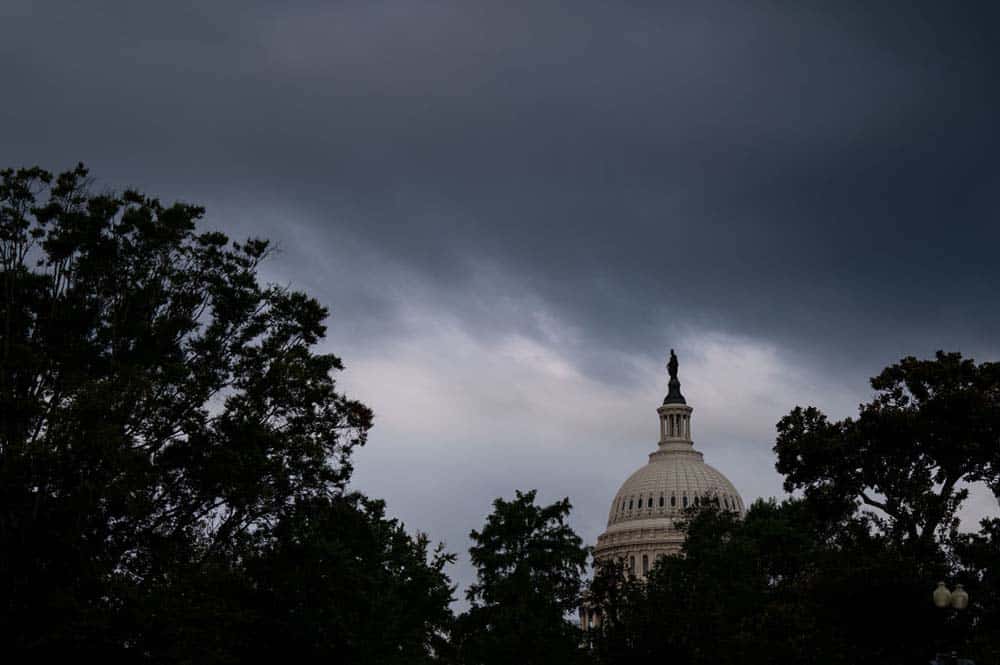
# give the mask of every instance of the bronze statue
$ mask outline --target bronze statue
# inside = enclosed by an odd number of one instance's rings
[[[671,379],[676,379],[678,372],[678,362],[677,357],[673,349],[671,349],[669,361],[667,365],[668,372]]]
[[[686,404],[686,400],[681,393],[680,388],[680,383],[677,376],[678,372],[678,362],[677,357],[673,349],[670,350],[670,357],[667,366],[668,372],[670,377],[668,385],[668,394],[664,400],[664,404],[678,403],[682,404]]]

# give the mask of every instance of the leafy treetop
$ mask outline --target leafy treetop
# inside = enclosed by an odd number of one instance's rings
[[[776,446],[777,470],[785,476],[785,490],[802,490],[813,498],[822,495],[844,504],[862,504],[878,510],[871,519],[900,541],[931,548],[937,532],[954,527],[955,513],[969,493],[963,484],[983,480],[1000,496],[1000,363],[977,363],[956,353],[938,352],[934,360],[919,360],[910,356],[887,368],[870,382],[877,393],[871,402],[861,405],[858,418],[832,422],[815,407],[797,408],[779,422]]]

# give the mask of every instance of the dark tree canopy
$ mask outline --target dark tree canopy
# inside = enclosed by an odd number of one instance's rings
[[[247,641],[244,661],[279,661],[296,653],[330,662],[405,665],[436,662],[435,655],[445,650],[445,637],[453,619],[449,607],[454,589],[443,568],[455,559],[441,550],[429,551],[429,541],[423,534],[411,539],[397,521],[384,518],[384,503],[349,494],[343,497],[312,499],[302,503],[283,520],[271,541],[247,564],[253,578],[263,581],[254,587],[253,604],[259,614],[258,628]]]
[[[887,368],[870,382],[877,393],[872,401],[861,406],[858,418],[831,423],[817,408],[797,408],[779,422],[776,446],[778,471],[785,476],[785,490],[804,490],[807,495],[822,495],[846,503],[860,503],[875,509],[875,520],[897,539],[925,548],[933,548],[934,540],[952,527],[955,513],[969,493],[962,483],[985,481],[1000,498],[1000,363],[977,363],[956,353],[938,352],[934,360],[905,359]]]
[[[672,662],[681,665],[842,663],[846,665],[921,662],[934,653],[937,624],[929,599],[928,582],[920,576],[918,562],[856,521],[831,522],[825,506],[801,499],[782,502],[757,500],[742,520],[709,504],[693,509],[685,528],[688,536],[680,555],[661,558],[644,581],[624,576],[615,566],[600,567],[591,586],[590,600],[603,620],[588,635],[596,661],[607,665]]]
[[[973,601],[969,609],[970,616],[965,618],[965,628],[974,623],[976,629],[969,636],[973,650],[983,654],[981,662],[1000,663],[1000,519],[994,518],[984,520],[978,533],[955,534],[954,542],[958,563],[957,578],[963,580],[970,589]]]
[[[428,560],[426,539],[410,539],[372,503],[344,496],[353,448],[363,444],[373,418],[369,409],[337,392],[332,373],[343,366],[336,356],[315,351],[325,332],[326,309],[306,294],[259,282],[257,268],[269,251],[266,240],[231,241],[221,233],[196,231],[203,209],[185,204],[165,205],[136,191],[92,193],[83,166],[56,177],[38,168],[0,171],[0,632],[8,637],[4,647],[41,656],[62,652],[134,660],[225,662],[248,633],[271,627],[323,648],[330,631],[371,630],[364,613],[389,608],[394,624],[379,638],[400,654],[427,653],[428,634],[440,626],[450,595],[440,556]],[[356,614],[330,614],[335,595],[347,589],[346,597],[378,597],[381,605],[359,605]],[[276,614],[263,623],[254,603],[265,596]],[[418,623],[406,617],[406,601],[426,614]],[[299,585],[308,569],[317,576],[310,585]],[[344,621],[337,627],[322,627],[327,616]]]
[[[580,630],[566,618],[578,605],[583,574],[590,553],[566,521],[571,509],[568,498],[544,507],[535,503],[536,491],[524,493],[518,491],[512,502],[497,498],[483,528],[470,534],[474,544],[470,551],[471,560],[477,569],[477,582],[468,589],[467,596],[473,607],[457,621],[454,638],[458,661],[466,665],[519,663],[543,665],[580,662]]]

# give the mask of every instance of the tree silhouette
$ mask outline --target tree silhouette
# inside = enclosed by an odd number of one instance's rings
[[[512,501],[497,498],[483,528],[470,534],[474,544],[470,551],[471,560],[477,569],[477,581],[466,593],[472,607],[458,619],[453,636],[458,662],[466,665],[519,663],[552,665],[580,662],[581,632],[565,617],[578,606],[582,579],[589,551],[566,522],[571,507],[567,498],[544,507],[535,504],[536,490],[523,493],[518,491]]]
[[[882,371],[870,384],[878,392],[874,400],[861,406],[858,418],[831,423],[817,408],[796,408],[779,422],[775,450],[778,456],[777,470],[785,476],[786,491],[801,490],[811,495],[874,508],[870,518],[896,541],[931,550],[953,525],[955,513],[967,496],[966,482],[985,481],[1000,498],[1000,363],[977,363],[956,353],[938,352],[933,361],[908,357]]]
[[[430,635],[440,632],[450,593],[441,555],[428,560],[426,539],[411,539],[374,504],[345,494],[352,450],[364,442],[373,418],[369,408],[337,392],[332,373],[343,368],[337,356],[315,351],[325,332],[326,309],[305,294],[259,281],[257,270],[270,251],[265,239],[232,242],[222,233],[195,231],[204,210],[188,204],[167,205],[133,190],[92,194],[87,171],[80,166],[57,177],[38,168],[0,171],[0,630],[13,653],[166,662],[237,662],[241,644],[269,629],[275,642],[292,633],[324,654],[350,631],[358,654],[366,653],[365,640],[381,639],[401,657],[428,654]],[[371,589],[383,594],[379,602],[348,615],[335,596],[366,597]],[[386,610],[391,627],[377,637],[366,616],[375,606]],[[323,616],[340,616],[339,638],[324,642]],[[396,613],[407,598],[427,614],[417,623]],[[306,568],[318,576],[305,586]],[[358,656],[357,662],[394,662]]]

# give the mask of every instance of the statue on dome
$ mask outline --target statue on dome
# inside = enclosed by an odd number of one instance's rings
[[[669,361],[667,365],[668,372],[670,377],[668,385],[669,390],[663,404],[669,404],[673,403],[686,404],[686,401],[680,391],[680,383],[677,377],[678,369],[678,362],[677,357],[673,349],[671,349]]]
[[[678,362],[677,357],[673,349],[671,349],[669,361],[667,365],[668,372],[671,379],[676,379],[678,371]]]

